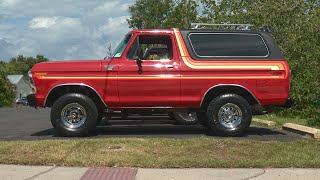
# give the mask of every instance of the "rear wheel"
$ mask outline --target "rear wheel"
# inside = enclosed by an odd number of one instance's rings
[[[195,112],[173,112],[174,119],[180,124],[185,125],[193,125],[198,124],[198,120],[197,113]]]
[[[98,115],[98,111],[96,106],[92,100],[88,97],[81,94],[71,93],[62,96],[56,101],[52,107],[51,112],[51,122],[53,126],[60,136],[87,136],[94,132],[97,123]]]
[[[249,103],[245,99],[238,95],[234,94],[225,94],[220,96],[219,96],[213,100],[209,105],[207,109],[208,127],[211,131],[218,135],[225,136],[238,136],[243,134],[244,132],[250,125],[252,117],[252,114]]]

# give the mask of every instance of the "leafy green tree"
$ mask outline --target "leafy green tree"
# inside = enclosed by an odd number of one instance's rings
[[[13,102],[14,98],[14,92],[12,86],[13,86],[6,77],[7,70],[6,63],[2,61],[0,61],[0,107],[6,106],[10,106]]]
[[[17,57],[11,59],[8,65],[8,70],[10,73],[11,74],[22,74],[26,76],[28,72],[33,66],[34,64],[42,62],[48,61],[48,59],[42,55],[38,55],[35,57],[26,57],[22,55],[18,55]]]
[[[198,5],[197,1],[193,0],[137,0],[135,4],[134,4],[129,7],[129,11],[132,16],[127,20],[130,28],[137,29],[148,29],[169,28],[189,28],[191,22],[195,22],[197,20],[198,10]]]

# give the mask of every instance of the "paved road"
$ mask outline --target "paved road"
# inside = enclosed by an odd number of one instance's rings
[[[128,120],[112,120],[109,126],[101,127],[97,127],[97,134],[88,138],[106,137],[104,138],[113,137],[150,137],[181,138],[205,136],[215,138],[221,138],[223,137],[209,136],[208,131],[203,127],[199,125],[195,126],[188,126],[174,125],[174,121],[170,120],[168,116],[153,116],[151,117],[133,116],[128,118]],[[28,107],[24,107],[22,108],[0,108],[0,140],[27,140],[50,139],[68,139],[63,137],[58,137],[53,129],[49,119],[50,109],[36,109]],[[275,129],[256,127],[250,127],[245,136],[241,137],[237,137],[234,139],[245,139],[263,141],[293,141],[301,139],[302,136],[285,131]]]

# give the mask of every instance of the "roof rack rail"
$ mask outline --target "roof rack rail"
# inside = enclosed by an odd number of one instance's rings
[[[230,27],[232,26],[236,28],[237,27],[241,29],[242,30],[249,30],[256,25],[248,24],[229,24],[225,23],[221,24],[203,23],[191,23],[192,30],[193,29],[201,29],[201,26],[219,26]]]

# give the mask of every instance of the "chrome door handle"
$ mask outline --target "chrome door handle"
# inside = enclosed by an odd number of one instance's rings
[[[173,69],[175,67],[172,65],[165,65],[165,67],[169,69]]]
[[[113,68],[117,67],[114,65],[105,65],[105,68],[108,70],[113,70]]]

